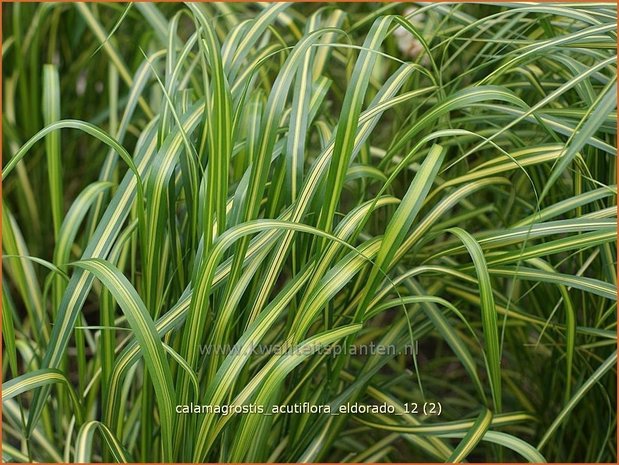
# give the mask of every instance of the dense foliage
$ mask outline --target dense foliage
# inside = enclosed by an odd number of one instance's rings
[[[616,225],[616,6],[612,4],[174,4],[4,3],[3,8],[3,206],[2,213],[3,459],[10,461],[496,461],[616,461]],[[389,406],[393,411],[265,413],[207,411],[178,413],[190,406],[321,406],[336,411],[346,405]]]

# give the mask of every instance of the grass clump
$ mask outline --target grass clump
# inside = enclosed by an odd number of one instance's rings
[[[280,461],[412,462],[417,461],[616,461],[616,7],[611,4],[427,4],[420,6],[393,4],[16,4],[3,5],[3,433],[3,458],[8,461]],[[322,411],[266,414],[273,406],[320,406]],[[351,411],[351,405],[389,408]]]

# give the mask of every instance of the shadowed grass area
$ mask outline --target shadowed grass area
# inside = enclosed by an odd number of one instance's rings
[[[3,206],[2,213],[3,459],[7,461],[214,462],[616,461],[617,261],[616,158],[616,7],[612,4],[373,4],[197,3],[179,4],[3,3]]]

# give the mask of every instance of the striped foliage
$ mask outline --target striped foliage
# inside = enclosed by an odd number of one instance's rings
[[[612,4],[196,3],[15,3],[3,5],[3,206],[2,213],[3,459],[12,462],[215,462],[616,461],[617,188],[616,183],[616,7]],[[322,406],[322,413],[276,411],[273,407]],[[391,411],[349,411],[350,405],[386,405]],[[183,410],[191,405],[211,407],[194,414]],[[233,409],[260,405],[263,414]],[[233,413],[213,411],[212,406],[228,406]]]

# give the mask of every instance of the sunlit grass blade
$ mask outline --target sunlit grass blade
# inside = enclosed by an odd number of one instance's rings
[[[145,363],[153,380],[153,384],[158,400],[158,406],[161,418],[163,456],[166,460],[170,458],[172,453],[172,434],[175,421],[173,413],[176,396],[169,367],[162,344],[157,334],[155,326],[138,294],[121,272],[104,260],[96,259],[86,259],[75,263],[72,265],[82,268],[97,277],[112,294],[122,309],[143,351]]]

